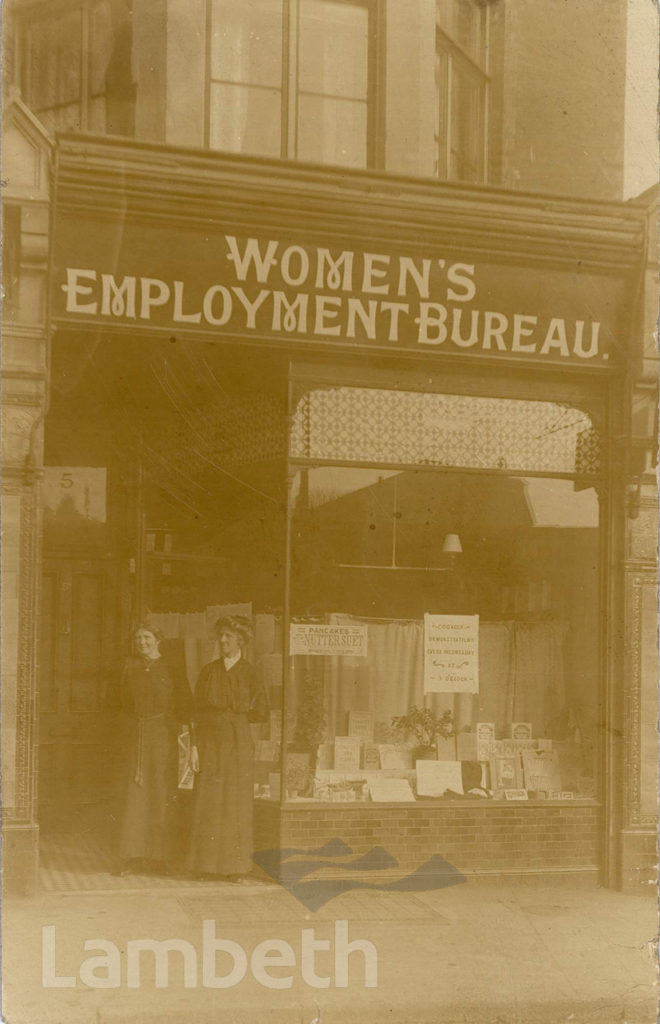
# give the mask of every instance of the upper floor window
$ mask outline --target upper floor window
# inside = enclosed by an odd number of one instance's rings
[[[361,168],[378,162],[376,92],[377,54],[377,0],[210,0],[209,144],[211,148]]]
[[[489,25],[487,0],[436,0],[436,166],[437,176],[444,179],[476,183],[485,181],[487,154],[487,118],[489,78],[488,71],[488,33]]]
[[[64,7],[53,5],[54,9],[39,5],[26,12],[22,25],[23,91],[28,104],[50,131],[81,131],[132,134],[132,110],[135,92],[131,69],[132,32],[131,27],[131,0],[85,0]]]
[[[26,17],[23,27],[24,35],[23,90],[29,105],[50,131],[63,130],[105,131],[105,73],[109,60],[112,40],[110,22],[110,0],[97,0],[91,3],[80,3],[64,10],[57,8],[51,12],[42,6]]]

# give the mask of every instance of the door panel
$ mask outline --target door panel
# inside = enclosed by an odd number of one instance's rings
[[[41,712],[56,712],[55,667],[55,624],[53,619],[56,602],[57,574],[53,572],[44,572],[42,579],[42,606],[39,672],[40,706]]]
[[[40,729],[39,820],[43,831],[72,831],[101,826],[109,820],[116,794],[114,765],[116,758],[116,716],[106,708],[105,693],[117,671],[118,641],[115,566],[109,559],[45,558],[42,592],[42,620],[40,650]]]
[[[73,572],[71,583],[71,687],[70,710],[80,712],[94,712],[100,709],[103,698],[103,685],[104,605],[107,598],[104,573],[82,573]]]

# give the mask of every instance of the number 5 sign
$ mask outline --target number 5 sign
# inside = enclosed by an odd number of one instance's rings
[[[44,508],[53,514],[63,516],[81,516],[88,520],[100,523],[106,523],[106,469],[93,467],[45,467],[43,492],[44,496]]]

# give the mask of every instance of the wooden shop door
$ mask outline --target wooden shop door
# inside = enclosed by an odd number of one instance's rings
[[[116,714],[108,710],[106,692],[117,671],[118,650],[116,566],[110,559],[46,557],[44,561],[39,669],[40,680],[39,804],[39,823],[44,832],[77,832],[109,824],[116,793]]]

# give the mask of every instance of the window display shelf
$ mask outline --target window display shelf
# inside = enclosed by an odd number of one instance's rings
[[[535,798],[512,800],[488,797],[418,797],[411,801],[374,801],[370,799],[350,801],[336,801],[320,800],[314,797],[299,797],[282,798],[281,807],[286,808],[292,805],[330,809],[336,807],[343,809],[372,810],[399,808],[404,809],[414,808],[418,809],[439,807],[446,808],[451,806],[462,807],[518,808],[533,807],[576,807],[580,806],[599,807],[602,803],[599,799],[587,797],[577,797],[570,799],[541,799]],[[270,799],[270,803],[278,802]]]

